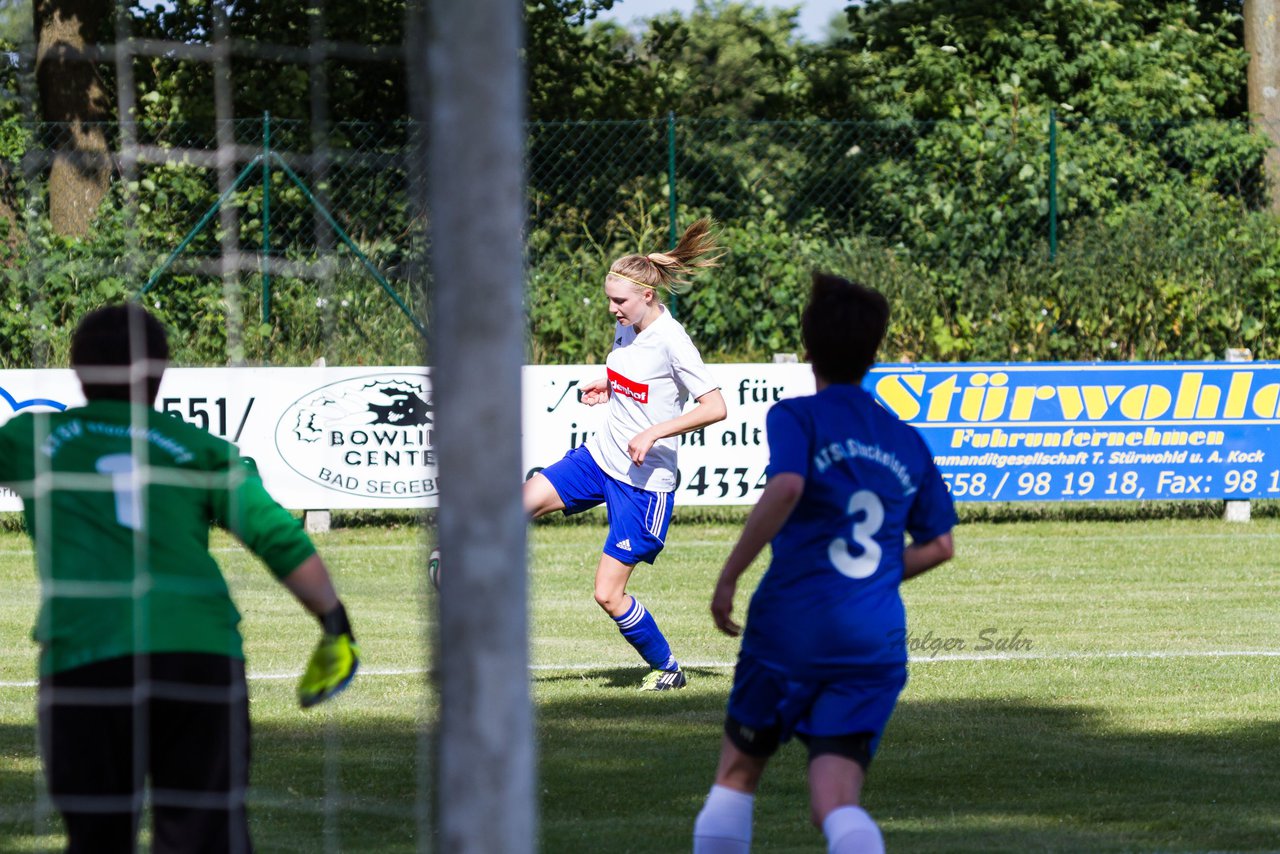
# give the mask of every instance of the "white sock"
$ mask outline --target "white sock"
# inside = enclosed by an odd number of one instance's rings
[[[747,854],[750,850],[754,796],[714,784],[709,793],[703,808],[695,820],[693,847],[694,854]]]
[[[830,812],[823,823],[823,831],[828,841],[828,854],[885,854],[884,842],[879,828],[869,814],[858,806],[844,806]]]

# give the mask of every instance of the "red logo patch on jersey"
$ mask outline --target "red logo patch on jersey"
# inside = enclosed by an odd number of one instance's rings
[[[610,388],[613,393],[623,395],[643,404],[647,404],[649,396],[649,385],[632,381],[608,368],[607,375]]]

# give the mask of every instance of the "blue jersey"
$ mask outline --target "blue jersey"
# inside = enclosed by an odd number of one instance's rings
[[[802,496],[772,543],[772,561],[751,601],[743,637],[743,652],[798,679],[820,679],[906,663],[905,610],[899,594],[906,532],[916,542],[927,542],[950,531],[957,520],[951,498],[927,447],[917,431],[880,406],[868,392],[854,385],[834,384],[811,396],[780,401],[768,412],[769,476],[792,472],[806,479]]]

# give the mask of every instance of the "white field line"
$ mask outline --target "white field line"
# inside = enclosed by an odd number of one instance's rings
[[[1068,539],[1072,542],[1163,541],[1169,539],[1167,534],[1153,533],[1140,535],[1124,534],[1107,535],[1037,534],[1037,539],[1043,540]],[[319,546],[322,553],[361,552],[426,552],[426,547],[419,544],[392,544],[388,545],[354,544],[332,544],[321,541]],[[1225,533],[1180,534],[1178,540],[1280,540],[1280,533],[1231,532]],[[731,544],[730,540],[723,539],[709,540],[673,540],[673,546],[699,548],[715,547],[727,549]],[[1010,536],[970,536],[966,531],[963,544],[1014,542],[1025,542],[1025,538]],[[242,553],[247,554],[247,550],[239,546],[212,547],[209,552],[219,554]],[[562,543],[530,543],[530,548],[539,551],[566,548]],[[31,556],[31,548],[21,549],[0,549],[0,556]]]
[[[911,666],[931,663],[992,661],[997,662],[1022,661],[1118,659],[1123,660],[1201,658],[1280,658],[1280,650],[1154,650],[1150,651],[1077,652],[1050,653],[1021,652],[981,654],[941,654],[934,656],[909,656],[909,662]],[[578,672],[626,667],[628,663],[608,664],[579,664],[549,664],[531,665],[530,670],[537,672],[560,671]],[[689,661],[681,660],[682,667],[708,669],[732,669],[736,663],[731,661]]]
[[[909,662],[911,666],[935,663],[968,662],[1064,661],[1071,660],[1144,660],[1214,658],[1280,658],[1280,650],[1152,650],[1146,651],[1078,652],[1048,653],[942,654],[934,656],[911,656]],[[529,669],[534,673],[557,672],[587,672],[627,667],[631,662],[586,662],[558,664],[533,664]],[[360,669],[359,676],[364,678],[426,675],[431,672],[428,668],[392,668],[388,669]],[[276,681],[297,679],[302,671],[282,672],[249,673],[248,681]],[[683,667],[702,669],[732,669],[736,664],[732,661],[683,661]],[[37,684],[35,680],[0,681],[0,688],[34,688]]]

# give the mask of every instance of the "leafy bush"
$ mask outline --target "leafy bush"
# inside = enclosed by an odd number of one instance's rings
[[[991,266],[977,259],[951,263],[944,255],[916,258],[904,249],[814,220],[796,229],[774,218],[721,224],[721,237],[729,252],[720,269],[704,273],[676,303],[679,318],[709,361],[768,361],[775,352],[802,352],[798,318],[808,295],[810,271],[821,269],[859,280],[883,291],[893,304],[893,319],[881,357],[886,361],[1051,361],[1221,359],[1228,348],[1249,347],[1256,358],[1280,358],[1280,341],[1273,330],[1280,313],[1280,226],[1269,213],[1243,211],[1239,205],[1206,196],[1195,214],[1155,203],[1134,205],[1076,224],[1052,260],[1046,250]],[[589,244],[529,269],[532,360],[549,363],[595,363],[607,356],[612,325],[601,300],[601,282],[614,256],[636,249]]]

